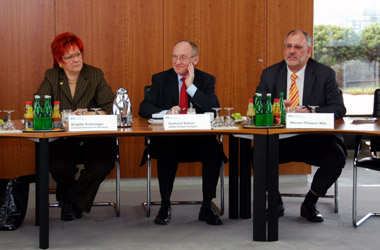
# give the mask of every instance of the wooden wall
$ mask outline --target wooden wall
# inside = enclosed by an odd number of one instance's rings
[[[67,31],[73,32],[85,42],[85,62],[98,67],[104,71],[106,79],[114,91],[120,87],[126,88],[132,100],[133,117],[138,117],[139,105],[143,98],[143,87],[150,84],[151,75],[171,67],[170,54],[176,41],[184,39],[194,40],[198,45],[200,58],[198,68],[216,76],[216,92],[222,107],[234,107],[234,112],[246,113],[247,100],[253,96],[262,70],[266,67],[282,59],[282,46],[285,33],[294,28],[303,28],[312,34],[313,18],[313,0],[195,0],[189,1],[167,0],[37,0],[30,1],[18,0],[0,0],[0,82],[1,86],[0,99],[0,109],[16,109],[12,117],[17,119],[23,116],[25,101],[30,100],[43,79],[44,71],[52,66],[50,43],[57,34]],[[0,140],[0,178],[8,178],[34,172],[34,142],[20,139]],[[144,147],[144,138],[121,138],[121,177],[145,177],[146,167],[138,167]],[[199,166],[179,167],[179,175],[200,175]]]

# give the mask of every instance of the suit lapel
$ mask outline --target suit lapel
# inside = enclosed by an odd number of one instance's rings
[[[169,76],[168,83],[168,87],[170,91],[172,97],[173,97],[175,104],[175,105],[179,105],[179,92],[178,83],[178,79],[177,75],[173,69],[172,68],[171,74]]]
[[[313,87],[315,83],[315,77],[313,73],[314,69],[313,71],[312,63],[309,58],[309,62],[307,64],[305,71],[305,76],[303,90],[303,105],[309,105],[309,100]]]
[[[280,92],[283,92],[284,94],[284,99],[287,99],[287,68],[286,63],[284,63],[280,70],[279,75],[279,80],[277,84],[278,84],[277,88],[278,90],[278,96]]]
[[[63,69],[59,70],[58,83],[61,90],[67,98],[67,100],[70,100],[71,104],[73,100],[69,86],[69,84],[66,76],[65,75]]]

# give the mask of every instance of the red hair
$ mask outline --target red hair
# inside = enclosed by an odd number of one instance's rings
[[[76,47],[81,51],[83,57],[84,47],[82,40],[78,37],[72,33],[67,32],[57,35],[51,45],[52,54],[53,58],[53,67],[57,68],[58,66],[59,68],[59,62],[62,62],[62,58],[66,52],[68,52],[71,46]]]

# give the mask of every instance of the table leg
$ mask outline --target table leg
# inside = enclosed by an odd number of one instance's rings
[[[266,196],[267,174],[267,161],[268,139],[267,135],[254,135],[254,144],[253,161],[254,171],[253,202],[253,241],[266,241]]]
[[[238,146],[239,138],[236,137],[230,134],[229,139],[229,218],[232,219],[238,219],[239,215],[238,214],[238,201],[239,197],[238,174]]]
[[[39,187],[39,182],[40,174],[39,169],[40,171],[39,164],[39,143],[37,142],[35,142],[35,173],[36,175],[35,190],[36,188],[35,193],[35,226],[39,226]]]
[[[267,179],[268,201],[268,241],[277,241],[278,239],[278,187],[279,173],[278,169],[279,147],[279,135],[268,135],[268,166]]]
[[[240,138],[240,217],[246,219],[252,218],[251,217],[251,175],[252,163],[251,165],[252,159],[252,150],[251,146],[252,142],[252,139],[248,139]]]
[[[39,144],[39,157],[38,155],[39,161],[38,171],[39,173],[38,181],[39,199],[39,222],[40,230],[39,234],[40,236],[40,240],[39,245],[41,249],[45,249],[49,248],[49,180],[49,139],[45,138],[41,138]]]

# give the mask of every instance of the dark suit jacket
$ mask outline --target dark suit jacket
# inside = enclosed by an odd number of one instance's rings
[[[325,113],[334,113],[335,119],[340,119],[345,115],[346,111],[343,101],[342,93],[338,86],[335,71],[329,67],[319,63],[316,61],[310,58],[307,63],[305,71],[305,75],[303,93],[303,105],[320,106],[316,110],[316,112]],[[255,91],[263,94],[263,99],[266,100],[266,93],[272,93],[272,100],[275,98],[279,98],[280,92],[284,92],[284,98],[287,98],[287,65],[285,61],[281,62],[269,67],[263,71],[259,85]]]
[[[146,97],[140,105],[139,115],[145,118],[151,118],[152,114],[160,112],[163,110],[168,110],[174,106],[179,105],[179,97],[178,78],[173,68],[169,70],[153,75],[151,89]],[[196,109],[196,113],[213,112],[212,107],[219,107],[219,102],[215,93],[215,77],[199,70],[195,69],[194,85],[198,88],[193,98],[189,97],[189,102],[193,103],[193,107]]]
[[[139,115],[144,118],[151,118],[152,114],[167,110],[174,106],[179,105],[179,97],[178,78],[173,68],[169,70],[153,75],[151,88],[148,94],[140,105]],[[160,151],[167,146],[176,144],[176,140],[181,141],[191,141],[192,143],[187,144],[187,149],[181,150],[187,153],[180,157],[182,162],[186,162],[199,161],[199,158],[196,145],[199,143],[210,145],[210,147],[219,147],[220,157],[222,157],[226,163],[227,159],[223,152],[222,146],[218,144],[215,136],[206,136],[178,137],[169,139],[164,137],[155,137],[157,136],[151,138],[151,147],[150,152],[152,157],[156,158],[160,155]],[[196,113],[213,112],[212,107],[219,107],[219,102],[215,93],[215,77],[199,70],[195,69],[195,76],[193,84],[198,88],[193,98],[189,97],[189,102],[193,103],[193,107],[196,109]],[[145,161],[144,156],[141,164],[143,165]],[[146,150],[143,155],[146,155]]]
[[[329,67],[309,58],[306,66],[303,91],[303,105],[320,106],[314,111],[321,113],[334,113],[334,118],[337,119],[343,118],[346,112],[343,100],[342,92],[339,88],[336,79],[335,71]],[[285,61],[280,62],[267,68],[262,72],[260,83],[256,90],[256,92],[264,94],[263,95],[264,102],[266,99],[266,93],[272,93],[272,100],[275,98],[279,98],[280,92],[284,92],[284,98],[287,98],[287,65]],[[346,147],[343,140],[343,137],[339,135],[334,135],[337,141],[346,153]]]
[[[43,101],[44,95],[51,95],[53,103],[55,101],[60,101],[60,109],[70,109],[75,110],[79,108],[101,108],[111,115],[114,96],[111,88],[105,80],[103,72],[99,69],[84,63],[78,79],[74,97],[74,99],[71,94],[67,77],[63,69],[59,68],[54,68],[48,69],[45,73],[45,77],[40,86],[37,92],[37,94],[41,96],[41,101]]]

